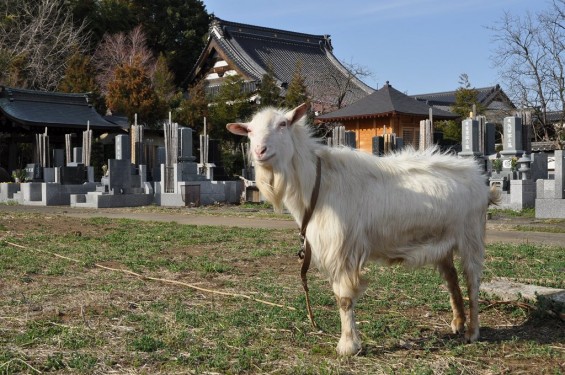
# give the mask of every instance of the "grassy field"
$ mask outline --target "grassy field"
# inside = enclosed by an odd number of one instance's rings
[[[357,319],[366,349],[354,358],[337,358],[335,349],[339,336],[339,316],[331,290],[326,280],[314,269],[308,274],[314,313],[321,330],[312,330],[306,315],[296,253],[299,244],[296,231],[211,227],[100,218],[84,219],[34,214],[14,213],[0,217],[0,374],[32,373],[223,374],[262,373],[293,374],[563,374],[565,370],[565,323],[547,311],[547,306],[535,306],[525,303],[503,304],[486,295],[481,306],[482,339],[471,345],[461,344],[461,338],[450,333],[449,324],[451,317],[447,291],[437,273],[431,269],[408,271],[403,268],[372,265],[365,270],[370,287],[358,304]],[[484,279],[507,277],[565,289],[565,248],[543,247],[532,244],[496,244],[488,246]]]

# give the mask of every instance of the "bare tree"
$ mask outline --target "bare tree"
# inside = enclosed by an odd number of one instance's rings
[[[373,75],[367,68],[358,64],[351,62],[350,63],[339,61],[343,69],[335,69],[329,68],[319,77],[314,78],[317,82],[308,82],[308,86],[312,89],[312,97],[313,101],[317,106],[316,110],[323,113],[341,108],[360,98],[356,93],[358,90],[357,85],[357,81],[369,77]]]
[[[97,72],[97,81],[103,93],[106,94],[108,85],[114,78],[114,73],[117,67],[128,65],[132,65],[135,61],[152,76],[155,70],[156,61],[151,51],[147,46],[147,40],[141,26],[138,26],[128,33],[106,34],[94,53],[93,59]]]
[[[494,38],[499,47],[492,59],[495,64],[501,67],[501,77],[508,88],[508,93],[515,102],[531,115],[535,139],[539,141],[555,141],[558,148],[563,148],[564,144],[563,136],[564,132],[563,125],[565,121],[565,73],[564,69],[565,47],[565,0],[554,0],[550,8],[536,14],[528,13],[524,16],[520,17],[505,13],[499,24],[491,28],[495,34]]]
[[[64,74],[67,62],[71,55],[86,51],[88,36],[83,25],[77,28],[73,23],[71,10],[65,5],[64,0],[4,0],[0,8],[1,17],[0,22],[0,63],[5,68],[0,70],[0,80],[4,84],[36,89],[51,90],[55,89]]]

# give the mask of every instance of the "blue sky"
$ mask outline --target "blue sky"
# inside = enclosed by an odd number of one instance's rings
[[[388,80],[393,87],[408,94],[417,94],[457,90],[460,73],[466,73],[472,85],[478,88],[499,84],[504,88],[504,83],[499,78],[499,70],[494,66],[491,58],[497,47],[493,42],[494,32],[487,28],[500,21],[505,12],[519,16],[549,8],[550,0],[310,0],[269,0],[203,0],[207,11],[224,20],[312,34],[330,34],[336,57],[343,61],[363,66],[372,73],[372,77],[363,80],[374,88],[379,88]]]

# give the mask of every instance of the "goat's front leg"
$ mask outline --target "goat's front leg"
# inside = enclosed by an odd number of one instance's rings
[[[341,322],[341,337],[336,349],[338,355],[347,356],[353,355],[359,352],[363,346],[356,326],[354,308],[358,295],[358,291],[354,290],[357,288],[349,288],[343,284],[334,283],[333,288],[340,314]]]

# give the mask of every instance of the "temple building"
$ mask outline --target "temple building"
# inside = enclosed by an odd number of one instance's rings
[[[516,107],[499,85],[480,88],[473,88],[477,93],[477,100],[485,109],[485,115],[489,121],[497,123],[502,123],[502,119],[507,116],[511,116],[516,114]],[[411,97],[418,100],[426,103],[431,106],[444,110],[449,111],[456,101],[456,91],[450,91],[446,92],[430,93],[425,94],[411,95]]]
[[[231,22],[215,18],[211,23],[208,41],[188,79],[190,85],[202,80],[206,80],[206,90],[210,94],[217,92],[227,76],[238,75],[244,80],[244,88],[252,97],[264,76],[270,67],[283,96],[296,70],[300,70],[315,110],[323,113],[352,103],[375,91],[356,77],[333,55],[333,48],[329,35],[313,35]]]

